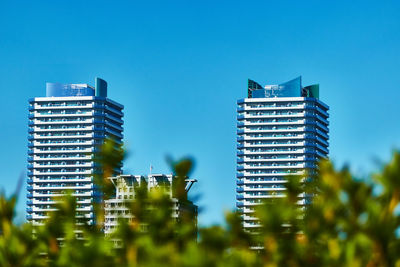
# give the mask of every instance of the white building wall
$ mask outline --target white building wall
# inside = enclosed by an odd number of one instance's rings
[[[90,224],[94,223],[93,203],[100,198],[93,183],[93,174],[99,170],[92,158],[98,147],[108,137],[112,137],[118,142],[122,142],[123,106],[106,98],[91,96],[74,96],[72,97],[41,97],[31,99],[29,103],[29,124],[27,198],[27,220],[35,224],[41,224],[48,216],[48,212],[55,210],[55,203],[58,197],[63,197],[68,190],[77,197],[78,207],[78,212],[77,216],[86,218]]]
[[[177,199],[172,197],[172,187],[173,175],[171,174],[166,175],[162,174],[152,174],[146,177],[138,175],[122,175],[110,178],[115,187],[115,197],[105,201],[105,221],[104,230],[105,234],[109,234],[113,232],[118,225],[118,221],[121,217],[131,221],[134,218],[126,204],[127,202],[134,201],[135,197],[135,187],[140,185],[144,181],[146,181],[148,190],[164,185],[164,189],[168,189],[165,193],[171,197],[173,204],[172,218],[177,219],[180,215],[180,204]],[[187,179],[187,192],[191,187],[190,183],[196,182],[196,180]],[[197,216],[197,207],[193,205],[195,216]]]
[[[302,174],[306,168],[311,171],[315,171],[318,159],[328,156],[328,106],[315,98],[297,97],[275,97],[273,98],[247,98],[238,101],[237,116],[237,199],[236,207],[242,214],[244,229],[255,228],[259,226],[254,216],[254,207],[266,199],[284,197],[286,178],[289,174]],[[308,200],[303,194],[298,204],[306,204]]]

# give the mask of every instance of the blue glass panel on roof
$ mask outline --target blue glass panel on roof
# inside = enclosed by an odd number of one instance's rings
[[[302,94],[301,76],[298,77],[285,83],[279,85],[271,86],[272,87],[266,89],[266,97],[300,97],[303,95]]]
[[[105,80],[96,77],[95,87],[96,95],[96,96],[101,97],[107,97],[107,82]]]
[[[58,97],[79,96],[95,96],[95,90],[87,85],[85,84],[70,84],[50,83],[46,83],[46,96],[49,97]]]
[[[256,89],[258,90],[253,90],[252,93],[252,98],[264,98],[268,97],[266,95],[266,89]]]

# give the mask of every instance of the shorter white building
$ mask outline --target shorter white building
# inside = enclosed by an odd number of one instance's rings
[[[197,206],[191,202],[185,203],[180,203],[177,199],[173,197],[172,186],[173,180],[176,178],[171,174],[166,175],[164,174],[150,174],[149,176],[133,175],[122,175],[109,178],[115,187],[115,198],[105,200],[105,221],[104,230],[105,234],[109,234],[113,232],[118,225],[118,220],[124,218],[130,221],[134,218],[127,206],[128,203],[134,201],[135,197],[135,187],[140,186],[143,182],[147,183],[148,190],[161,186],[166,189],[166,193],[171,197],[173,203],[173,207],[172,217],[178,220],[184,213],[188,212],[193,214],[197,224]],[[193,179],[186,179],[186,192],[188,192],[192,186],[197,180]]]

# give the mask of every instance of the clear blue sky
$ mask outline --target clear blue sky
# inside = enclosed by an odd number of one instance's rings
[[[28,98],[45,95],[45,82],[82,83],[94,83],[95,75],[103,78],[109,82],[109,97],[125,105],[125,139],[130,155],[125,164],[125,171],[137,174],[147,174],[151,163],[154,167],[153,172],[170,172],[164,157],[169,154],[176,158],[191,154],[196,160],[196,168],[193,176],[199,180],[193,193],[202,195],[198,203],[204,209],[199,217],[201,224],[220,223],[223,219],[223,211],[234,208],[235,192],[236,100],[246,96],[247,77],[264,84],[276,84],[302,75],[304,84],[320,83],[321,100],[330,105],[330,156],[339,167],[347,161],[357,173],[366,174],[377,168],[374,158],[387,160],[393,148],[400,148],[400,74],[400,6],[399,1],[144,1],[0,1],[0,59],[1,121],[0,185],[9,193],[14,190],[19,176],[26,171]],[[24,187],[18,206],[20,220],[24,216],[26,191]]]

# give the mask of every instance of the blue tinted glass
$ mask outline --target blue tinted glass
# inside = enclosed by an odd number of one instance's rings
[[[276,86],[272,86],[269,90],[268,88],[266,93],[267,97],[301,97],[302,88],[301,83],[301,76],[297,78],[282,84]]]
[[[92,88],[87,86],[88,85],[69,84],[51,83],[47,83],[46,86],[46,96],[49,97],[57,97],[78,96],[94,96],[96,91]]]
[[[268,97],[266,95],[266,89],[256,89],[258,90],[253,90],[252,93],[252,98],[264,98]]]

